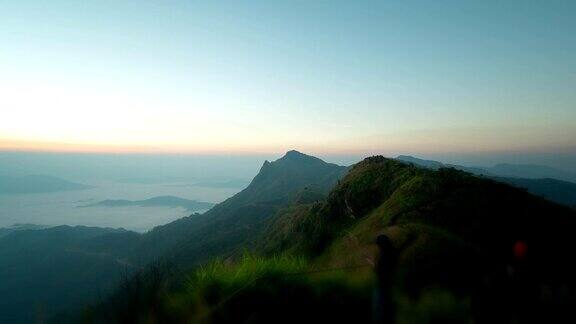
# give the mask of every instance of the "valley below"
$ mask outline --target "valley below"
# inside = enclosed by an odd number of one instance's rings
[[[91,188],[80,190],[39,193],[0,195],[0,227],[6,227],[16,224],[27,223],[47,226],[72,225],[123,228],[139,232],[145,232],[156,226],[165,224],[188,215],[193,212],[203,212],[210,208],[213,203],[220,202],[236,193],[239,189],[227,187],[218,187],[196,186],[186,183],[155,183],[151,184],[131,183],[124,183],[113,181],[101,181],[93,184]],[[176,204],[174,200],[155,203],[132,203],[128,201],[143,201],[156,197],[169,196],[181,198]],[[119,200],[129,203],[115,204],[114,209],[100,202]],[[197,201],[202,203],[191,208],[190,201]],[[91,208],[78,208],[89,204]]]

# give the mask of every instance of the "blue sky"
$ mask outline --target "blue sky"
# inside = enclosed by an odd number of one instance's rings
[[[296,148],[314,153],[420,152],[424,153],[477,152],[576,152],[576,3],[572,1],[154,1],[53,1],[0,1],[0,99],[0,150],[79,150],[167,152],[226,152],[267,153]]]

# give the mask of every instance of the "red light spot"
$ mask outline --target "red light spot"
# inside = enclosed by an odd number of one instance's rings
[[[524,241],[520,240],[516,242],[513,247],[513,252],[515,259],[517,259],[521,260],[526,258],[528,249],[527,245]]]

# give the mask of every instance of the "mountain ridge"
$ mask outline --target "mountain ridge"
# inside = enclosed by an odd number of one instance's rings
[[[91,314],[122,322],[142,316],[154,321],[225,323],[251,321],[259,323],[290,322],[303,318],[326,319],[336,323],[354,321],[349,316],[356,313],[356,321],[368,322],[374,288],[374,270],[379,254],[375,242],[378,235],[387,234],[397,257],[393,271],[392,290],[396,299],[399,322],[420,322],[423,318],[433,322],[467,322],[484,319],[488,322],[514,320],[514,316],[528,314],[534,319],[558,319],[571,311],[565,306],[575,299],[569,293],[551,310],[541,303],[519,310],[509,309],[510,314],[503,314],[502,305],[508,305],[515,295],[510,295],[510,285],[519,285],[510,273],[516,268],[514,249],[519,240],[528,248],[531,281],[523,284],[531,291],[545,286],[554,294],[564,289],[575,291],[571,233],[576,225],[576,211],[503,183],[452,168],[434,170],[379,156],[367,158],[351,167],[324,198],[290,202],[282,205],[266,217],[268,225],[250,233],[258,234],[257,245],[247,245],[247,240],[238,240],[235,248],[252,251],[257,257],[229,254],[229,250],[215,251],[220,259],[206,260],[182,278],[187,283],[164,289],[155,269],[138,277],[130,284],[142,290],[119,290],[109,301],[94,307]],[[176,308],[164,307],[172,300],[178,300]],[[207,318],[197,309],[212,309]],[[287,307],[291,312],[279,319]]]
[[[168,251],[168,259],[173,259],[188,266],[206,260],[211,254],[206,252],[214,250],[219,253],[230,254],[240,242],[247,242],[251,239],[253,234],[261,229],[266,221],[283,206],[290,202],[300,189],[308,188],[324,196],[336,182],[346,172],[348,168],[328,163],[317,158],[306,155],[296,151],[290,151],[281,158],[273,162],[265,161],[257,174],[247,187],[235,195],[220,203],[202,215],[193,215],[162,226],[158,226],[143,237],[140,246],[135,247],[135,255],[143,255],[145,259],[150,260],[162,256]],[[220,235],[209,234],[215,231]],[[216,240],[214,236],[221,236]],[[164,243],[158,245],[159,240]],[[194,240],[189,239],[194,236]]]
[[[503,183],[450,168],[429,169],[380,156],[369,157],[351,167],[342,167],[293,151],[274,162],[266,161],[248,187],[203,214],[194,214],[155,228],[143,234],[119,230],[104,231],[94,236],[77,236],[84,228],[62,227],[49,233],[65,232],[56,236],[57,249],[42,250],[46,244],[38,244],[37,234],[46,232],[25,231],[7,236],[27,238],[27,251],[55,258],[66,269],[78,269],[90,264],[89,272],[70,273],[65,285],[90,283],[93,287],[104,287],[115,279],[113,273],[120,267],[128,267],[132,271],[154,274],[156,262],[172,266],[171,281],[185,280],[181,269],[209,269],[214,259],[223,260],[222,268],[232,268],[243,261],[242,251],[251,251],[274,263],[278,255],[287,255],[304,260],[307,268],[298,267],[299,271],[313,271],[318,268],[349,267],[373,263],[375,251],[374,240],[377,235],[386,233],[398,249],[402,260],[399,264],[401,291],[416,301],[428,285],[438,285],[450,295],[467,296],[473,288],[469,283],[478,281],[495,269],[503,268],[509,257],[509,249],[514,240],[523,239],[529,244],[532,257],[551,268],[537,267],[540,278],[559,280],[570,275],[570,245],[566,241],[576,222],[574,211]],[[148,299],[148,292],[134,290],[135,305],[123,304],[124,297],[111,303],[116,314],[151,316],[148,307],[162,313],[166,300]],[[365,286],[369,284],[373,271],[368,267],[358,273]],[[151,281],[139,282],[135,289],[145,289],[149,283],[156,289],[166,289],[147,278]],[[12,277],[33,270],[40,265],[34,264],[8,274]],[[6,252],[3,258],[29,255],[41,261],[35,254]],[[316,292],[309,304],[325,300],[321,292]],[[189,312],[176,313],[170,308],[165,316],[190,316]],[[267,290],[256,283],[250,293],[259,294]],[[264,300],[278,300],[278,293],[290,287],[284,287]],[[168,290],[152,296],[178,297]],[[184,310],[207,306],[183,303]],[[0,253],[8,246],[4,237],[0,239]],[[364,304],[369,298],[366,294],[357,296]],[[326,300],[330,310],[338,305]],[[256,306],[240,307],[248,312]],[[241,294],[236,297],[241,301],[247,296]],[[107,281],[99,281],[98,274],[102,275]],[[246,285],[240,275],[240,286]],[[275,288],[276,282],[265,282]],[[550,269],[561,269],[552,274]],[[305,280],[305,286],[314,284]],[[477,260],[485,262],[479,266]]]
[[[552,178],[534,178],[508,177],[504,176],[499,172],[494,170],[499,165],[505,165],[508,169],[515,166],[521,166],[523,165],[500,164],[490,168],[470,167],[452,164],[447,164],[437,161],[420,159],[412,156],[400,155],[395,159],[423,167],[437,170],[441,168],[453,168],[509,184],[519,188],[524,189],[531,193],[570,207],[576,207],[576,183],[569,181]],[[556,170],[548,167],[539,166],[547,170]],[[526,165],[531,167],[534,165]]]

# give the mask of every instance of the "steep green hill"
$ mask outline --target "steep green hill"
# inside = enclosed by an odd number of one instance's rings
[[[164,279],[146,272],[124,286],[132,289],[119,290],[111,301],[94,308],[87,318],[95,320],[104,316],[109,321],[209,322],[213,323],[240,322],[262,323],[322,319],[332,322],[369,322],[377,250],[374,239],[383,232],[390,238],[398,256],[391,288],[399,323],[430,322],[510,322],[527,320],[555,320],[570,314],[568,305],[574,302],[574,257],[572,251],[571,234],[576,225],[576,212],[509,185],[453,169],[432,170],[377,156],[368,158],[354,166],[336,185],[325,199],[286,199],[286,203],[266,212],[266,226],[262,226],[251,252],[260,255],[213,261],[204,267]],[[521,266],[512,255],[519,241],[525,261]],[[258,176],[253,183],[272,181],[274,177]]]
[[[258,174],[246,189],[203,214],[195,214],[155,228],[150,232],[142,234],[121,230],[74,227],[56,227],[51,229],[22,231],[11,228],[0,231],[0,293],[0,322],[8,321],[12,323],[28,322],[51,315],[56,312],[93,299],[98,295],[105,293],[109,287],[118,283],[122,276],[157,261],[166,262],[183,269],[206,262],[215,257],[226,257],[251,246],[263,227],[278,210],[294,202],[322,200],[334,184],[343,176],[347,169],[295,151],[290,151],[284,157],[272,162],[266,161]],[[153,204],[166,202],[166,197],[160,197],[162,201],[154,200],[143,202]],[[183,203],[179,200],[168,199],[170,203]]]
[[[287,250],[293,254],[309,256],[318,267],[338,267],[364,264],[376,254],[375,237],[383,233],[388,235],[399,252],[398,276],[396,283],[403,295],[410,296],[411,300],[420,300],[427,290],[436,287],[454,294],[457,298],[472,299],[472,304],[489,304],[483,314],[494,314],[499,312],[497,304],[512,305],[506,298],[513,298],[514,294],[507,290],[511,280],[506,272],[514,262],[512,256],[514,243],[520,240],[527,244],[529,251],[530,286],[527,290],[549,289],[551,295],[566,294],[573,297],[557,297],[564,301],[574,301],[574,260],[571,236],[576,224],[576,212],[503,183],[479,177],[453,169],[428,170],[380,157],[371,157],[354,166],[323,203],[294,207],[279,216],[264,237],[263,250],[269,254]],[[556,316],[561,313],[543,311],[551,300],[543,300],[532,308],[541,315]],[[487,289],[493,303],[486,302],[486,298],[471,298]],[[489,287],[482,285],[484,281],[498,282]]]
[[[183,218],[163,226],[159,226],[143,236],[132,250],[132,259],[151,261],[160,257],[170,260],[178,264],[188,266],[207,261],[211,257],[230,254],[242,244],[249,244],[269,219],[278,210],[300,195],[302,190],[313,192],[318,196],[323,197],[343,175],[347,169],[295,151],[290,151],[283,157],[273,162],[265,161],[260,171],[247,188],[201,215],[197,214]]]
[[[311,213],[302,219],[305,223],[313,219],[324,226],[314,225],[306,237],[312,251],[320,251],[335,238],[339,237],[341,229],[347,229],[348,233],[358,231],[365,235],[369,230],[374,234],[388,227],[414,223],[437,227],[456,235],[482,251],[492,254],[501,254],[507,252],[505,246],[516,239],[523,239],[548,246],[567,239],[561,234],[569,234],[569,229],[562,225],[575,225],[574,211],[552,203],[511,186],[453,169],[442,169],[435,171],[424,169],[381,157],[371,157],[353,167],[345,178],[331,192],[325,203],[310,207]],[[297,222],[291,222],[291,226],[302,226]],[[316,237],[317,242],[311,243],[311,237]],[[318,232],[320,227],[327,229]],[[271,237],[268,241],[277,241]]]

